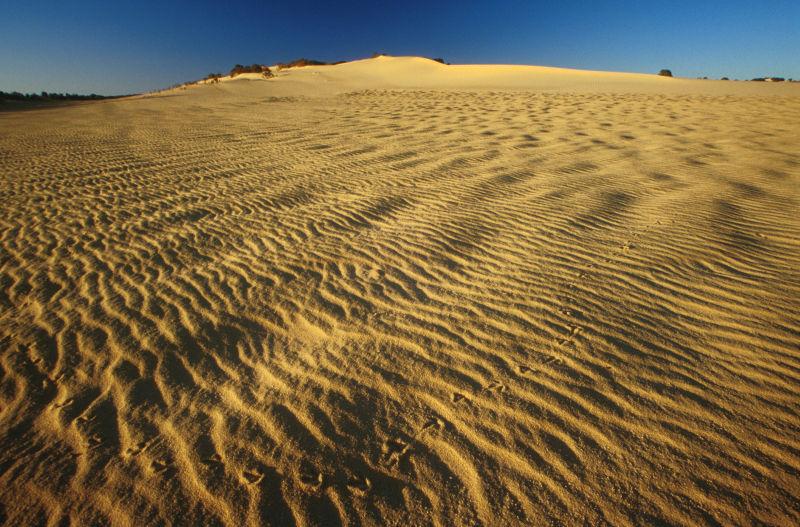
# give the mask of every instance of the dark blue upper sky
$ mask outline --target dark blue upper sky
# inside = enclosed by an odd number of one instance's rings
[[[742,78],[770,75],[800,78],[800,0],[709,0],[705,1],[585,0],[408,1],[404,2],[297,0],[288,1],[130,0],[36,0],[20,1],[0,0],[0,90],[128,93],[149,90],[227,70],[235,63],[272,63],[303,57],[334,61],[366,57],[376,51],[392,54],[442,57],[453,63],[518,63],[620,71],[653,72],[669,67],[676,75]]]

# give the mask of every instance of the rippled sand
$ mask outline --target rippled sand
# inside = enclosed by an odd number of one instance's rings
[[[330,88],[325,68],[309,68],[268,81],[240,80],[146,97],[0,115],[0,519],[11,525],[113,524],[342,525],[793,525],[800,519],[800,87],[670,80],[560,86],[436,89],[435,80],[397,90],[367,79],[339,91]]]

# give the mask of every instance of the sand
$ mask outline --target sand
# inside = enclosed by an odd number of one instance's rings
[[[236,525],[797,525],[800,513],[800,85],[704,81],[516,66],[444,66],[420,58],[382,58],[337,66],[285,70],[269,81],[243,78],[140,97],[0,115],[0,519],[11,525]]]

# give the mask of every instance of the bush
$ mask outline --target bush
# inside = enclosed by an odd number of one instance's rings
[[[278,63],[277,66],[279,70],[284,69],[296,67],[315,66],[329,65],[329,63],[311,59],[302,58],[286,63]]]
[[[667,69],[661,69],[658,75],[660,76],[669,77],[673,77],[671,70]]]
[[[272,75],[271,71],[266,65],[254,64],[248,66],[244,66],[240,64],[236,64],[230,71],[230,76],[235,77],[238,75],[246,73],[261,73],[265,77],[271,77]]]

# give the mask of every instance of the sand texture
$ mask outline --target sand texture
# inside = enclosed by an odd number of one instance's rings
[[[687,80],[518,67],[444,66],[419,59],[386,59],[282,71],[272,80],[237,79],[155,95],[0,115],[0,520],[10,525],[616,525],[798,525],[800,509],[800,86]]]

